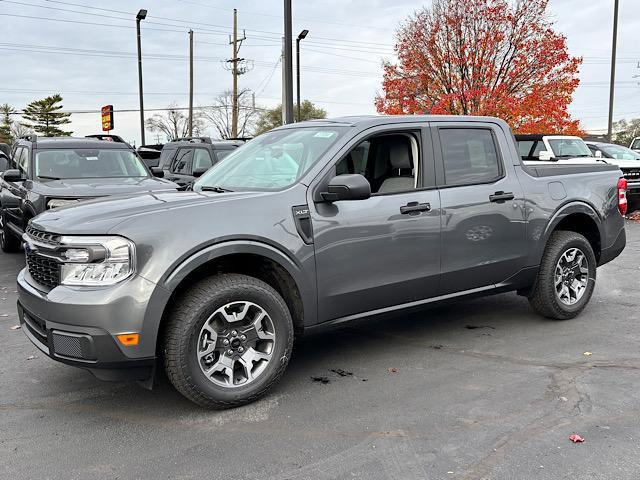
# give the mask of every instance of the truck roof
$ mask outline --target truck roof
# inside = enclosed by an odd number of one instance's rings
[[[281,126],[277,129],[318,126],[341,126],[354,127],[356,126],[365,128],[380,125],[405,123],[436,122],[449,122],[458,121],[466,123],[473,122],[487,122],[498,123],[504,128],[509,128],[504,121],[496,117],[476,116],[450,115],[357,115],[353,116],[346,116],[324,119],[310,120]]]
[[[70,149],[89,148],[112,149],[121,149],[131,150],[131,147],[127,143],[123,143],[111,141],[107,141],[94,138],[80,137],[38,137],[36,142],[32,144],[34,149]]]

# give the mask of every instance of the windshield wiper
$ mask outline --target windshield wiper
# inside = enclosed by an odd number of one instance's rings
[[[233,190],[217,186],[203,186],[199,189],[202,191],[209,191],[217,193],[222,193],[233,192]]]
[[[57,180],[61,180],[61,178],[60,177],[45,175],[38,175],[37,174],[38,178],[45,179]]]

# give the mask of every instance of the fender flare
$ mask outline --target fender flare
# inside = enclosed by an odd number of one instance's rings
[[[594,207],[588,203],[580,201],[573,201],[560,206],[553,214],[548,222],[543,235],[543,241],[539,242],[540,246],[537,253],[537,258],[541,258],[543,252],[548,242],[551,235],[561,221],[570,215],[578,213],[586,215],[592,219],[597,228],[602,246],[604,239],[603,224],[603,220]]]
[[[215,259],[234,254],[254,254],[270,259],[282,267],[292,278],[298,290],[302,304],[304,323],[305,327],[317,323],[317,303],[315,281],[315,271],[310,279],[295,258],[276,247],[260,240],[238,239],[231,239],[225,241],[214,243],[199,249],[178,260],[159,282],[150,302],[153,305],[158,324],[170,298],[180,283],[197,268]]]

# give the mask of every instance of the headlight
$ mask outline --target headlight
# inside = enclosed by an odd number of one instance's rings
[[[97,286],[112,285],[126,279],[134,273],[135,248],[132,242],[122,237],[112,236],[80,237],[64,236],[59,240],[63,247],[61,254],[63,262],[61,269],[61,284],[76,286]]]
[[[48,200],[47,205],[47,209],[50,209],[63,206],[74,204],[78,202],[80,200],[74,199],[57,199],[56,198]]]

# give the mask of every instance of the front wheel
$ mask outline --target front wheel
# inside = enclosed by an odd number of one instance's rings
[[[546,317],[559,320],[574,318],[583,310],[589,301],[595,287],[596,271],[596,259],[591,245],[583,235],[570,231],[556,231],[551,235],[544,252],[537,278],[529,299],[530,304],[537,312]]]
[[[0,248],[3,252],[7,253],[11,253],[19,251],[20,246],[20,240],[12,231],[9,227],[6,222],[6,217],[3,211],[0,209]]]
[[[225,274],[207,278],[189,287],[184,295],[178,299],[170,314],[164,336],[164,362],[167,376],[178,391],[193,402],[208,408],[225,408],[238,406],[256,400],[267,392],[281,377],[287,365],[293,345],[293,322],[286,304],[282,298],[271,286],[253,277],[236,274]]]

